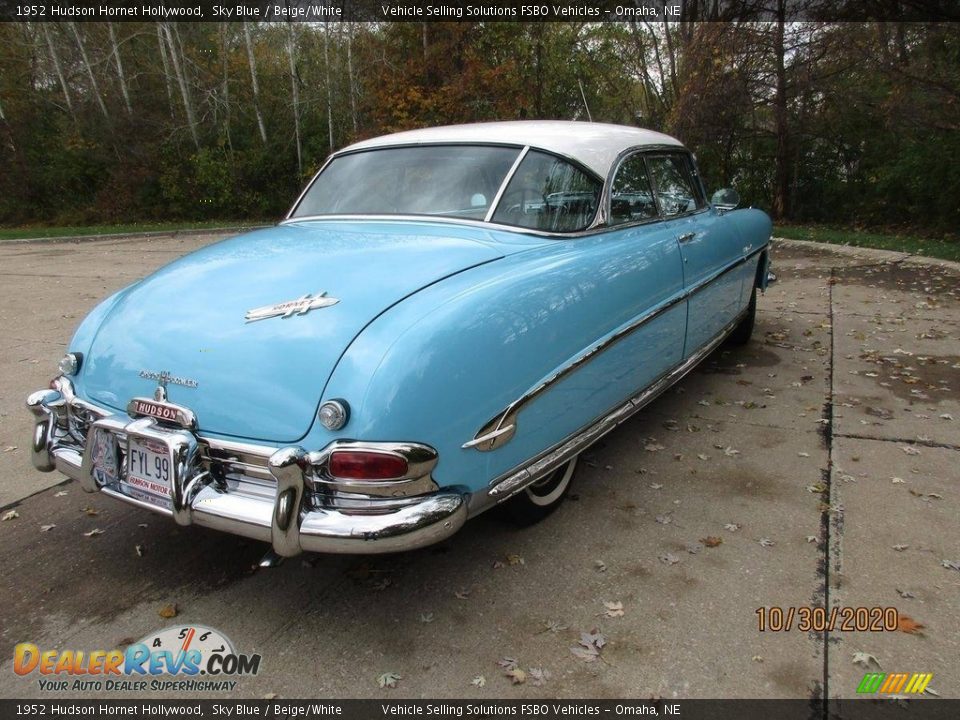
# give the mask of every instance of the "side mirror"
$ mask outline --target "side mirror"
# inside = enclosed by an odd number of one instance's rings
[[[712,197],[711,202],[717,209],[724,210],[734,210],[740,203],[740,197],[737,191],[732,188],[724,188],[716,192]]]

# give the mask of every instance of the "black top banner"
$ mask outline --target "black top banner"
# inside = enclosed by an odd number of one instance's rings
[[[960,21],[960,0],[555,0],[544,2],[516,0],[274,0],[267,2],[250,0],[0,0],[0,21],[17,22],[150,22],[431,22],[454,21],[559,22],[625,22],[826,21],[831,22],[854,21]]]

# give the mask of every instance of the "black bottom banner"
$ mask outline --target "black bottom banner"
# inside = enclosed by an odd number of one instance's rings
[[[553,720],[557,718],[586,718],[663,717],[690,720],[874,720],[897,719],[952,720],[960,716],[960,700],[895,697],[869,700],[603,700],[406,700],[232,700],[228,701],[104,700],[0,700],[0,718],[99,718],[122,717],[158,718],[184,717],[191,718],[343,718],[347,720],[377,720],[381,718],[460,718],[465,717],[488,718],[524,717]]]

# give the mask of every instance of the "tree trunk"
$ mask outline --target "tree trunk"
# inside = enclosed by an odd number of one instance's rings
[[[107,109],[101,93],[86,51],[81,35],[80,35],[75,22],[67,23],[71,29],[80,51],[82,60],[90,82],[93,93],[97,101],[104,118],[109,121],[110,115]]]
[[[76,116],[69,90],[55,46],[49,33],[47,23],[39,23],[46,41],[54,67],[56,73],[63,92],[68,111],[76,124]]]
[[[168,23],[160,23],[167,41],[170,57],[181,94],[190,134],[195,147],[199,150],[200,146],[196,119],[183,66],[180,57],[180,50],[174,36],[176,29],[172,32]]]
[[[163,69],[166,92],[168,99],[168,107],[169,105],[172,118],[174,115],[173,91],[171,84],[171,76],[170,65],[166,48],[166,44],[160,22],[156,27],[158,42]]]
[[[229,49],[227,37],[227,23],[221,22],[219,26],[221,45],[222,92],[224,105],[224,129],[228,145],[232,154],[233,150],[230,121],[230,102],[228,62],[229,58]]]
[[[358,120],[356,102],[356,91],[355,78],[352,55],[353,23],[347,23],[347,41],[346,39],[348,74],[352,125],[354,140],[358,132]]]
[[[248,22],[244,21],[243,26],[248,61],[250,69],[254,108],[260,136],[264,145],[267,145],[267,135],[263,115],[261,110],[258,78],[252,40]]]
[[[777,221],[789,216],[788,204],[790,179],[787,89],[785,59],[785,0],[778,0],[778,19],[774,26],[774,58],[776,83],[774,101],[775,136],[776,140],[774,191],[772,206],[772,215]]]
[[[288,22],[287,50],[289,65],[289,69],[291,81],[295,136],[297,158],[298,182],[303,171],[302,168],[302,147],[300,125],[300,109],[298,80],[296,71],[295,54],[295,39],[293,26],[292,22]]]
[[[13,135],[3,109],[2,101],[0,101],[0,121],[6,130],[7,140],[11,150],[15,155],[16,151],[16,147],[13,139]]]
[[[112,51],[117,71],[122,94],[124,101],[127,114],[133,116],[132,106],[123,66],[115,33],[112,23],[107,23]]]
[[[332,95],[329,48],[329,26],[328,21],[324,21],[323,31],[324,35],[324,57],[327,117],[328,123],[329,148],[331,153],[334,151],[334,136],[333,125],[332,102]]]

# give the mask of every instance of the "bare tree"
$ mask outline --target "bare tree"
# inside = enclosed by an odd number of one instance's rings
[[[173,93],[171,82],[171,76],[170,65],[166,48],[166,43],[160,22],[156,26],[159,50],[163,69],[164,79],[168,102],[171,112],[171,117],[174,114]]]
[[[330,65],[329,42],[329,25],[328,21],[324,21],[324,58],[325,72],[326,102],[328,125],[328,131],[330,152],[332,153],[334,149],[333,116],[332,115],[332,94]]]
[[[76,123],[76,115],[69,90],[55,45],[52,40],[46,23],[40,23],[41,28],[49,51],[51,60],[53,64],[66,102],[67,108]]]
[[[105,119],[110,120],[110,115],[107,109],[101,93],[91,64],[84,44],[75,22],[68,23],[73,34],[80,51],[83,64],[91,84],[91,88]]]
[[[221,44],[222,95],[224,106],[224,128],[228,146],[232,153],[233,149],[230,122],[230,109],[229,74],[229,44],[227,34],[228,23],[222,22],[219,25],[219,31]]]
[[[178,44],[174,38],[178,36],[176,28],[171,31],[170,23],[159,23],[166,39],[171,61],[173,66],[177,82],[179,86],[189,129],[195,147],[199,150],[200,146],[195,113],[190,96],[189,89]]]
[[[776,147],[775,156],[773,199],[771,208],[774,219],[782,219],[788,215],[788,201],[790,186],[789,169],[789,138],[786,71],[785,34],[786,0],[778,0],[777,20],[773,27],[773,47],[775,72],[774,115]]]
[[[116,37],[113,25],[112,23],[107,23],[111,45],[111,53],[114,59],[116,67],[121,90],[125,105],[126,110],[128,115],[132,115],[133,111],[128,87]]]
[[[302,175],[302,145],[300,123],[300,108],[299,89],[295,58],[295,36],[293,27],[293,23],[288,21],[287,51],[289,64],[289,69],[291,81],[295,136],[297,157],[298,175]]]
[[[2,100],[0,100],[0,121],[6,130],[7,140],[11,151],[16,152],[16,147],[13,139],[13,135],[10,129],[8,121],[3,109]]]
[[[250,71],[253,96],[253,103],[260,136],[264,145],[267,145],[267,135],[263,115],[261,110],[259,85],[255,58],[253,48],[253,44],[248,21],[244,21],[243,26],[246,49]]]
[[[356,101],[356,87],[352,52],[354,23],[349,22],[345,23],[347,30],[346,41],[347,57],[348,79],[348,84],[350,99],[352,126],[354,137],[358,132],[358,119]]]

